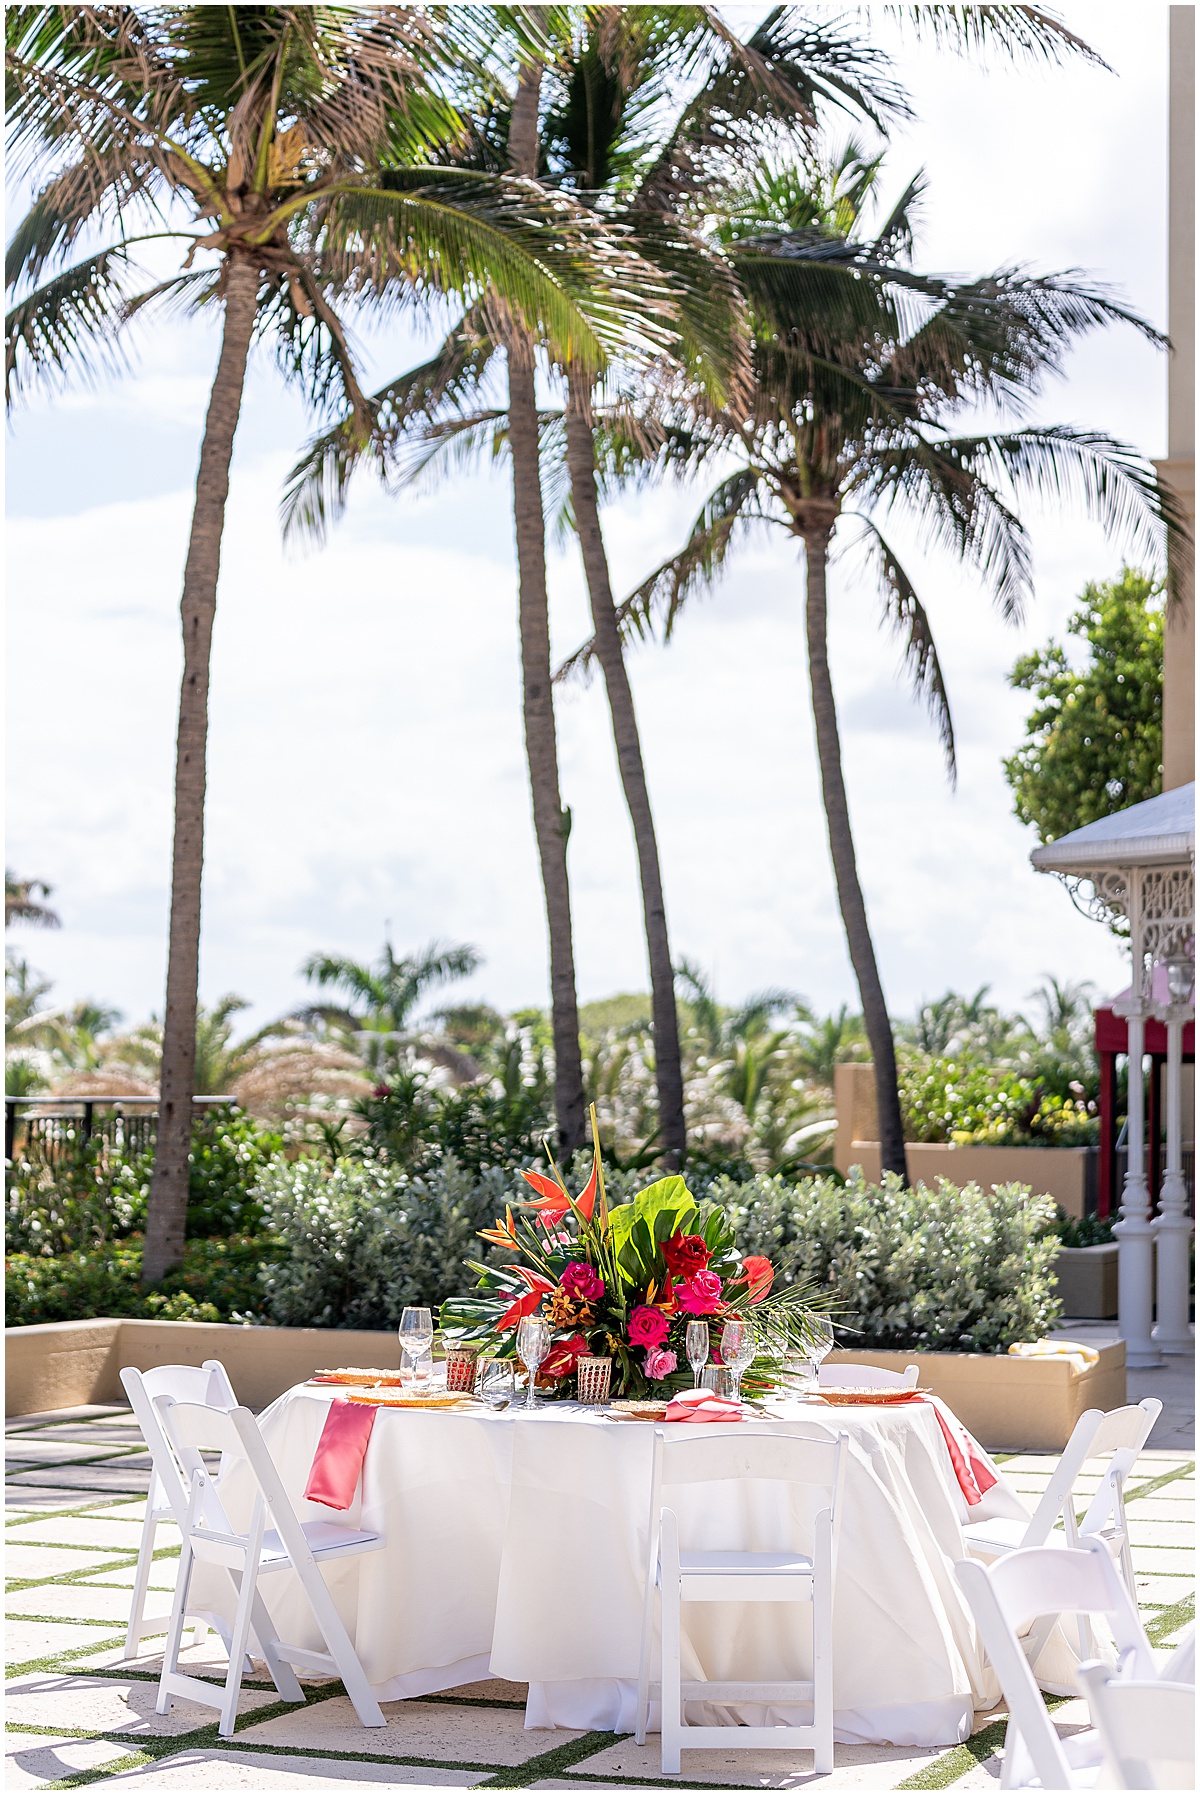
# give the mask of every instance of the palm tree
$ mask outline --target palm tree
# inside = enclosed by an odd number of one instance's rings
[[[20,294],[8,320],[7,389],[111,361],[118,329],[155,302],[222,313],[222,338],[201,450],[181,607],[185,653],[177,741],[171,907],[159,1130],[142,1276],[152,1282],[182,1258],[194,1069],[210,650],[230,463],[252,337],[272,338],[284,373],[316,407],[346,405],[364,432],[371,421],[332,295],[392,282],[470,297],[489,287],[524,327],[549,330],[584,359],[597,353],[580,245],[565,205],[551,225],[531,188],[431,166],[432,151],[461,130],[457,115],[430,83],[442,60],[463,60],[448,22],[436,39],[427,18],[409,7],[13,7],[8,9],[6,58],[14,158],[36,175],[51,171],[10,245],[9,272]],[[185,248],[181,271],[166,281],[146,284],[133,258],[144,245]],[[69,262],[81,235],[108,232],[104,247]]]
[[[58,913],[38,900],[50,896],[53,888],[43,880],[18,878],[11,870],[6,869],[5,888],[5,927],[21,922],[47,928],[61,928],[61,920]]]
[[[698,369],[712,391],[727,396],[740,356],[740,305],[725,260],[671,216],[682,195],[696,195],[707,161],[744,152],[766,126],[811,129],[818,100],[852,107],[878,123],[904,106],[878,52],[778,7],[744,43],[707,7],[593,6],[557,11],[548,21],[546,58],[520,61],[511,111],[485,111],[464,154],[496,166],[504,139],[510,164],[617,225],[640,259],[641,281],[625,302],[671,316],[674,330],[635,343]],[[661,867],[634,704],[622,653],[601,526],[591,419],[593,368],[577,354],[556,355],[567,384],[565,419],[537,411],[529,334],[495,329],[493,306],[464,313],[428,362],[382,388],[371,400],[382,428],[365,444],[351,419],[317,439],[291,474],[285,505],[286,525],[319,536],[343,501],[350,472],[365,451],[400,482],[426,475],[437,452],[454,469],[469,452],[512,455],[527,753],[549,926],[557,1116],[565,1150],[582,1139],[583,1088],[565,850],[571,815],[561,806],[551,698],[544,537],[543,473],[552,453],[552,478],[578,532],[621,778],[635,836],[651,982],[660,1143],[667,1164],[678,1165],[687,1151],[683,1079]],[[507,398],[487,392],[502,353],[507,368]],[[632,371],[644,383],[644,359]]]
[[[907,1176],[893,1038],[856,864],[827,646],[828,560],[833,534],[853,527],[876,564],[887,623],[903,637],[908,674],[935,716],[953,776],[954,738],[947,694],[926,611],[877,520],[894,506],[911,507],[931,539],[973,565],[1008,618],[1018,617],[1032,582],[1026,533],[1012,506],[1023,493],[1079,504],[1108,528],[1161,552],[1164,523],[1175,518],[1150,466],[1136,452],[1100,433],[1043,424],[955,435],[952,428],[962,410],[983,404],[1018,412],[1082,331],[1121,319],[1159,344],[1161,335],[1104,291],[1065,276],[1037,276],[1016,267],[970,282],[916,273],[911,262],[914,181],[875,236],[860,234],[860,219],[878,168],[852,148],[821,175],[769,161],[729,193],[721,234],[750,302],[754,323],[754,398],[737,412],[682,404],[658,430],[657,465],[688,473],[721,457],[735,462],[707,499],[685,546],[634,591],[618,613],[623,631],[671,630],[687,598],[717,582],[733,548],[756,528],[779,526],[804,548],[807,576],[805,614],[812,705],[823,799],[839,903],[875,1066],[883,1168]],[[637,441],[618,419],[626,457],[637,452]],[[590,642],[572,664],[584,664],[597,648]]]
[[[448,982],[470,976],[482,962],[477,950],[467,944],[449,945],[434,942],[413,955],[397,958],[390,942],[385,942],[379,961],[370,966],[341,955],[314,954],[301,966],[303,976],[318,987],[343,993],[349,1001],[344,1006],[322,1005],[309,1007],[303,1014],[305,1020],[317,1020],[358,1038],[369,1064],[378,1066],[397,1042],[411,1040],[410,1024],[417,1005],[429,991]],[[446,1052],[452,1071],[461,1069],[465,1055]]]

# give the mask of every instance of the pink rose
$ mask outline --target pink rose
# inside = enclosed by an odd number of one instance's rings
[[[669,1332],[669,1322],[661,1310],[647,1305],[643,1305],[634,1309],[630,1315],[627,1332],[631,1345],[651,1348],[659,1347]]]
[[[688,1280],[674,1286],[674,1298],[679,1309],[694,1315],[706,1315],[715,1313],[720,1307],[722,1295],[722,1281],[715,1272],[704,1270],[696,1273]]]
[[[605,1294],[605,1284],[593,1267],[585,1261],[575,1261],[567,1266],[560,1279],[560,1287],[570,1296],[579,1301],[595,1303]]]
[[[643,1367],[646,1377],[652,1380],[662,1380],[677,1369],[677,1356],[674,1351],[656,1347],[648,1350],[644,1356]]]

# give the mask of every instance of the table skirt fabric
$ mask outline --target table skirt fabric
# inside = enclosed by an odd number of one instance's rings
[[[379,1410],[356,1499],[343,1520],[384,1534],[384,1551],[326,1565],[325,1577],[379,1700],[409,1698],[493,1676],[529,1684],[526,1725],[632,1730],[646,1556],[654,1428],[558,1405],[534,1412]],[[822,1439],[847,1431],[849,1446],[834,1614],[835,1735],[840,1742],[942,1747],[969,1737],[974,1711],[995,1705],[1000,1692],[954,1574],[967,1513],[934,1412],[923,1404],[855,1409],[797,1403],[781,1425]],[[811,1676],[811,1611],[804,1605],[691,1604],[684,1608],[683,1677],[804,1681]],[[673,1491],[683,1536],[693,1547],[812,1550],[813,1499],[801,1487],[751,1481]],[[330,1394],[303,1385],[285,1394],[260,1418],[264,1436],[302,1519],[329,1519],[329,1510],[300,1498],[329,1406]],[[292,1572],[265,1577],[260,1587],[282,1639],[318,1647],[315,1624]],[[696,1723],[784,1724],[805,1718],[801,1710],[688,1704]],[[233,1594],[225,1572],[197,1565],[191,1610],[229,1613]],[[1071,1681],[1074,1658],[1057,1628],[1036,1669],[1044,1681]],[[970,1519],[1026,1512],[1001,1475]],[[251,1495],[236,1468],[221,1486],[231,1521],[245,1524]],[[750,1421],[738,1431],[780,1431],[781,1423]]]

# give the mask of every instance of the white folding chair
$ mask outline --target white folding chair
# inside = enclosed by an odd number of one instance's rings
[[[1187,1684],[1114,1678],[1107,1666],[1094,1662],[1080,1666],[1079,1679],[1088,1701],[1090,1715],[1105,1754],[1106,1786],[1123,1790],[1181,1790],[1195,1787],[1195,1689]]]
[[[818,1386],[835,1388],[849,1386],[874,1387],[897,1387],[916,1388],[920,1369],[915,1365],[908,1365],[903,1372],[899,1372],[866,1364],[842,1362],[833,1365],[821,1364],[818,1374]]]
[[[120,1378],[151,1455],[153,1470],[138,1555],[132,1603],[125,1645],[125,1660],[136,1658],[145,1629],[144,1614],[158,1527],[170,1519],[181,1525],[187,1504],[187,1492],[161,1431],[153,1405],[155,1398],[166,1394],[179,1401],[196,1402],[230,1411],[238,1404],[224,1366],[214,1359],[199,1367],[175,1365],[157,1367],[145,1372],[129,1367],[120,1370]],[[206,1622],[196,1622],[195,1644],[202,1644],[207,1632]],[[228,1646],[228,1629],[217,1626]]]
[[[958,1562],[954,1570],[972,1611],[987,1654],[997,1674],[1010,1712],[1000,1786],[1007,1789],[1041,1788],[1059,1790],[1093,1787],[1102,1749],[1094,1731],[1061,1739],[1052,1723],[1019,1635],[1044,1616],[1068,1613],[1104,1616],[1111,1628],[1122,1668],[1139,1677],[1153,1676],[1153,1656],[1138,1614],[1102,1541],[1090,1539],[1076,1549],[1036,1548],[1009,1553],[988,1567],[969,1559]]]
[[[160,1396],[155,1403],[164,1432],[188,1479],[189,1495],[184,1522],[181,1560],[159,1686],[157,1713],[166,1714],[175,1695],[221,1709],[220,1735],[232,1736],[246,1651],[252,1633],[283,1700],[302,1703],[305,1698],[291,1666],[340,1677],[363,1726],[387,1725],[320,1571],[324,1562],[381,1549],[385,1541],[378,1533],[329,1521],[299,1521],[251,1411],[237,1406],[229,1412]],[[231,1573],[239,1590],[223,1698],[218,1700],[212,1684],[179,1672],[178,1661],[193,1565],[198,1561],[223,1566]],[[320,1652],[279,1641],[257,1588],[260,1576],[288,1569],[295,1571],[329,1651]],[[200,1453],[222,1451],[222,1480],[237,1461],[245,1461],[256,1488],[250,1526],[242,1533],[232,1526]]]
[[[833,1681],[832,1628],[837,1549],[848,1434],[842,1432],[834,1439],[773,1431],[769,1436],[742,1425],[733,1433],[698,1427],[688,1438],[656,1431],[635,1735],[638,1745],[645,1743],[651,1695],[657,1688],[661,1698],[661,1763],[663,1775],[680,1774],[682,1749],[813,1749],[817,1774],[833,1770]],[[804,1682],[682,1681],[680,1659],[680,1609],[683,1602],[784,1602],[808,1604],[812,1612],[813,1679]],[[678,1516],[661,1498],[672,1487],[748,1479],[806,1486],[818,1499],[812,1555],[793,1550],[763,1552],[680,1549]],[[687,1701],[801,1704],[812,1709],[812,1724],[794,1727],[692,1726],[685,1719]],[[661,1683],[650,1683],[650,1660],[655,1585],[661,1600]]]
[[[1124,1485],[1163,1407],[1158,1399],[1146,1398],[1142,1402],[1105,1413],[1098,1410],[1087,1411],[1076,1424],[1046,1490],[1028,1522],[1002,1517],[964,1525],[963,1538],[970,1554],[989,1562],[1011,1551],[1048,1545],[1061,1514],[1063,1523],[1062,1543],[1072,1546],[1088,1535],[1100,1538],[1119,1565],[1130,1597],[1136,1606],[1136,1587],[1124,1501]],[[1077,1520],[1074,1486],[1085,1465],[1102,1456],[1110,1460],[1081,1520]],[[1080,1636],[1084,1656],[1095,1655],[1087,1629]]]

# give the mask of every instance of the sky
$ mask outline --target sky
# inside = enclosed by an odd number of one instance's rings
[[[255,1026],[305,1001],[300,964],[314,950],[373,958],[387,933],[400,953],[436,940],[474,943],[484,964],[453,993],[508,1008],[547,1002],[546,939],[523,754],[508,470],[458,477],[434,494],[394,499],[364,479],[324,549],[283,549],[277,512],[282,482],[308,429],[265,357],[252,367],[235,453],[213,649],[201,999],[240,993]],[[210,326],[187,322],[142,332],[128,373],[23,405],[8,428],[8,865],[52,883],[62,931],[13,930],[8,942],[54,981],[54,1001],[103,1000],[134,1022],[161,1008],[165,966],[175,716],[180,666],[178,602],[198,447],[217,344]],[[888,528],[930,611],[957,724],[960,778],[949,788],[934,731],[899,679],[896,642],[880,629],[874,585],[850,556],[831,575],[831,655],[859,864],[889,1005],[899,1015],[952,986],[1019,1008],[1047,973],[1116,991],[1126,982],[1119,946],[1027,862],[1034,836],[1015,819],[1000,762],[1020,741],[1028,698],[1005,683],[1016,655],[1061,633],[1084,583],[1118,574],[1124,548],[1075,515],[1029,511],[1036,597],[1020,627],[1001,622],[972,572],[924,548],[914,525]],[[745,553],[719,590],[684,618],[671,645],[631,650],[630,665],[660,843],[673,950],[706,968],[727,1003],[770,985],[794,989],[820,1010],[857,1004],[830,872],[806,691],[800,563],[783,537]],[[888,166],[895,189],[920,168],[928,178],[918,255],[927,269],[972,273],[1016,262],[1089,271],[1165,327],[1166,5],[1146,0],[1136,8],[1095,0],[1062,11],[1113,68],[979,66],[908,40],[895,49],[917,120],[894,134]],[[601,684],[559,690],[558,719],[581,1002],[648,986],[636,870]],[[1084,340],[1033,415],[1103,429],[1154,457],[1165,454],[1165,367],[1160,353],[1124,327]],[[704,495],[700,487],[630,495],[604,512],[615,590],[624,594],[682,542]],[[575,549],[551,551],[552,632],[556,659],[586,635],[587,605]],[[416,360],[418,343],[395,332],[365,345],[380,378]]]

